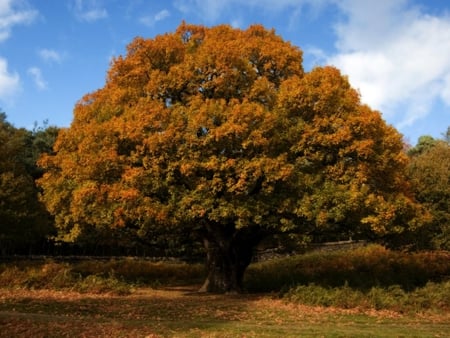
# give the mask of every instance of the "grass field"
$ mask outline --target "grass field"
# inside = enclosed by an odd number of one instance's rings
[[[378,246],[370,246],[356,250],[328,253],[313,253],[252,264],[247,271],[246,282],[249,293],[238,295],[201,294],[196,292],[205,274],[204,267],[200,264],[153,262],[137,259],[114,259],[103,261],[60,262],[52,260],[11,262],[0,264],[0,337],[197,337],[450,337],[450,252],[403,253],[390,251]]]
[[[347,310],[330,307],[316,307],[287,303],[275,295],[265,294],[231,295],[208,295],[195,293],[196,286],[158,289],[140,288],[125,296],[42,290],[12,290],[0,289],[0,336],[5,337],[447,337],[450,330],[450,316],[449,312],[439,313],[422,313],[403,315],[395,312],[353,309]]]

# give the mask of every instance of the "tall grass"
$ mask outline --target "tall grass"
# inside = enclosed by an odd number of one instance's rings
[[[440,282],[450,277],[450,253],[443,251],[408,253],[392,251],[378,245],[370,245],[362,248],[332,252],[315,252],[258,263],[251,265],[248,270],[245,278],[247,287],[251,291],[274,291],[286,289],[300,284],[305,285],[313,284],[325,287],[338,287],[346,285],[352,288],[368,290],[374,287],[387,287],[398,284],[403,290],[413,290],[418,287],[424,286],[429,282]]]
[[[355,308],[386,309],[401,312],[417,312],[431,309],[439,311],[450,309],[450,253],[444,251],[409,253],[391,251],[378,245],[371,245],[361,248],[332,252],[315,252],[293,257],[288,257],[254,264],[250,266],[246,276],[246,285],[250,291],[272,291],[279,292],[282,297],[288,301],[312,305],[331,306],[346,308]]]
[[[133,283],[149,285],[168,284],[172,285],[177,284],[187,284],[200,283],[203,279],[205,275],[205,270],[203,264],[190,264],[182,262],[171,262],[163,261],[155,262],[131,258],[113,259],[104,262],[92,261],[85,261],[74,264],[73,271],[77,272],[84,276],[94,274],[106,276],[112,274],[128,282]]]
[[[51,261],[47,261],[42,263],[26,264],[3,264],[0,268],[0,285],[4,288],[9,288],[16,289],[20,288],[33,289],[44,289],[67,290],[82,292],[99,293],[129,294],[132,289],[132,285],[127,283],[113,275],[103,276],[95,274],[84,276],[74,271],[70,264],[66,263],[58,263]]]
[[[390,286],[386,288],[378,287],[373,287],[366,291],[351,288],[347,285],[333,288],[320,286],[312,284],[306,286],[300,285],[292,288],[283,295],[283,298],[289,301],[305,304],[324,306],[331,306],[343,308],[357,308],[381,310],[382,309],[392,310],[398,312],[419,312],[431,309],[437,311],[446,311],[450,310],[450,281],[439,283],[428,282],[425,286],[408,292],[397,285]]]
[[[174,263],[152,262],[141,260],[129,259],[115,260],[106,261],[99,261],[95,260],[73,263],[57,262],[50,260],[42,262],[18,262],[0,265],[0,287],[8,288],[49,289],[70,290],[84,292],[102,293],[107,292],[119,294],[129,294],[135,286],[142,285],[154,286],[179,284],[199,282],[204,277],[204,268],[200,265],[192,265],[184,263]]]
[[[245,279],[245,284],[249,292],[277,292],[288,301],[327,306],[337,306],[347,308],[357,307],[403,311],[417,311],[421,309],[450,309],[450,253],[442,251],[411,253],[396,252],[377,245],[370,245],[366,247],[336,252],[316,252],[252,264],[248,269]],[[50,261],[38,262],[34,261],[10,263],[0,265],[0,287],[7,288],[55,289],[88,292],[126,294],[131,292],[135,286],[149,286],[153,287],[174,285],[201,284],[205,275],[205,268],[200,264],[193,264],[169,262],[155,262],[131,259],[112,259],[108,261],[99,261],[93,260],[69,263]]]

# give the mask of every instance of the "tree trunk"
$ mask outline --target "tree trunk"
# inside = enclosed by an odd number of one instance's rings
[[[245,233],[241,231],[234,231],[228,235],[222,231],[217,230],[213,233],[209,232],[209,235],[204,238],[204,245],[207,257],[206,256],[207,277],[199,292],[238,293],[243,292],[243,279],[245,271],[251,261],[253,254],[253,250],[260,240],[259,236],[255,233]]]

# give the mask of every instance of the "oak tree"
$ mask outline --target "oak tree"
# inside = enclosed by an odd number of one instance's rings
[[[182,23],[176,31],[150,39],[137,38],[128,45],[127,54],[112,61],[104,87],[83,97],[76,105],[72,125],[60,133],[55,145],[55,155],[43,157],[40,163],[47,172],[39,182],[44,190],[43,199],[56,220],[61,236],[71,241],[93,229],[103,233],[130,232],[144,239],[159,231],[175,237],[187,232],[201,239],[206,252],[208,274],[202,291],[241,291],[245,269],[250,263],[255,246],[265,237],[282,232],[293,232],[312,235],[338,232],[361,238],[378,238],[420,225],[420,210],[411,197],[404,173],[407,160],[399,133],[385,123],[379,113],[362,104],[358,94],[334,67],[318,67],[309,72],[302,70],[302,50],[284,41],[275,32],[256,25],[242,31],[223,25],[210,28]]]

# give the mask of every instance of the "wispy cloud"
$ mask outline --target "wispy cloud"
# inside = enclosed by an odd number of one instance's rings
[[[175,8],[184,14],[188,14],[195,13],[210,22],[215,22],[219,18],[220,14],[223,14],[225,9],[235,2],[235,0],[226,0],[222,1],[218,0],[207,0],[203,1],[197,0],[175,0],[174,3]]]
[[[139,20],[139,22],[145,25],[150,27],[154,25],[158,22],[163,20],[169,17],[170,16],[170,12],[168,10],[164,9],[154,15],[144,16],[142,16]]]
[[[28,74],[32,77],[34,82],[36,86],[39,90],[46,90],[47,88],[47,83],[44,79],[41,70],[37,67],[32,67],[28,69]]]
[[[32,23],[38,15],[38,11],[31,8],[27,3],[23,1],[5,0],[0,0],[0,42],[4,41],[10,37],[12,28],[14,25],[28,24]]]
[[[209,22],[216,23],[220,17],[221,19],[224,13],[227,13],[234,17],[237,8],[250,9],[256,9],[268,13],[276,13],[281,11],[290,10],[292,15],[298,16],[299,13],[306,5],[310,11],[310,12],[315,13],[331,0],[328,0],[251,0],[243,1],[241,0],[175,0],[174,3],[175,8],[184,14],[195,14]],[[286,21],[289,22],[290,18],[286,18]]]
[[[44,48],[45,49],[40,49],[38,52],[39,57],[43,60],[47,62],[54,63],[61,63],[63,58],[63,55],[60,53],[52,49],[48,49]]]
[[[93,22],[98,20],[103,19],[108,17],[108,13],[106,9],[99,0],[74,0],[73,4],[72,9],[76,18],[81,21],[89,22]]]
[[[7,60],[0,57],[0,101],[7,102],[11,100],[20,88],[20,76],[16,73],[11,73],[8,69],[8,65]]]

